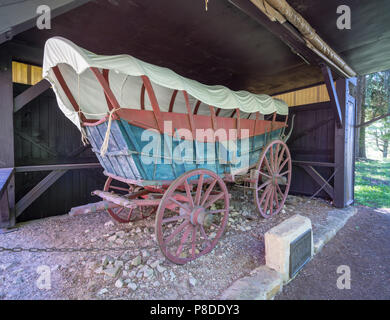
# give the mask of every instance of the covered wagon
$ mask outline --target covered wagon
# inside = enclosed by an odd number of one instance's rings
[[[89,141],[107,177],[103,190],[97,190],[92,193],[103,199],[108,213],[115,220],[122,223],[131,221],[136,215],[145,216],[156,210],[155,227],[156,239],[164,255],[173,262],[183,264],[211,251],[223,233],[228,220],[230,197],[226,183],[239,181],[246,183],[253,193],[255,203],[261,216],[267,218],[279,212],[283,206],[289,190],[291,175],[291,157],[287,146],[285,130],[287,126],[288,110],[286,103],[263,94],[254,94],[244,91],[234,92],[223,86],[206,85],[183,77],[168,69],[149,64],[129,55],[103,56],[94,54],[61,37],[54,37],[46,42],[44,55],[43,74],[51,83],[61,110],[80,130],[84,141]]]

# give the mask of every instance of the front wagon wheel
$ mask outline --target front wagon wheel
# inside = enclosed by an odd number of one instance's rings
[[[229,195],[224,181],[215,173],[209,170],[203,169],[196,169],[185,173],[176,179],[169,187],[164,194],[157,210],[156,221],[156,238],[163,254],[171,261],[177,264],[184,264],[201,256],[210,252],[216,245],[226,226],[229,212]]]
[[[291,156],[287,146],[282,140],[274,140],[265,146],[265,147],[260,156],[260,158],[256,168],[256,181],[254,184],[254,201],[262,217],[268,218],[280,212],[283,207],[288,194],[291,182],[291,173],[292,169]]]

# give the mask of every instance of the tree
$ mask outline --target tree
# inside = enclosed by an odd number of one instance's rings
[[[366,83],[366,76],[359,76],[357,79],[357,97],[356,101],[357,109],[357,117],[362,125],[365,121],[365,107]],[[365,127],[363,126],[357,128],[356,135],[358,139],[358,143],[356,143],[356,148],[355,153],[357,157],[362,158],[366,158],[365,133]]]
[[[388,155],[390,139],[390,122],[389,118],[390,114],[390,70],[371,74],[367,76],[366,82],[365,109],[366,116],[370,116],[371,120],[366,122],[362,121],[358,126],[361,132],[363,128],[369,125],[368,130],[374,137],[378,148],[382,153],[383,158],[386,159]]]

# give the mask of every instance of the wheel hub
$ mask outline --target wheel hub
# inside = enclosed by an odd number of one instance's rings
[[[272,177],[272,183],[275,187],[278,183],[278,175],[277,174],[273,174]]]
[[[190,215],[190,220],[193,225],[203,225],[205,222],[208,215],[203,207],[195,207],[192,211]]]

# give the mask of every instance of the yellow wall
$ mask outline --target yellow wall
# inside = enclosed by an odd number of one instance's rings
[[[303,89],[287,93],[274,96],[272,97],[284,100],[290,107],[322,102],[329,101],[329,97],[326,86],[325,84],[317,86]]]
[[[13,82],[18,83],[33,85],[42,80],[42,68],[37,66],[30,65],[18,62],[13,61],[12,64],[12,74]]]

